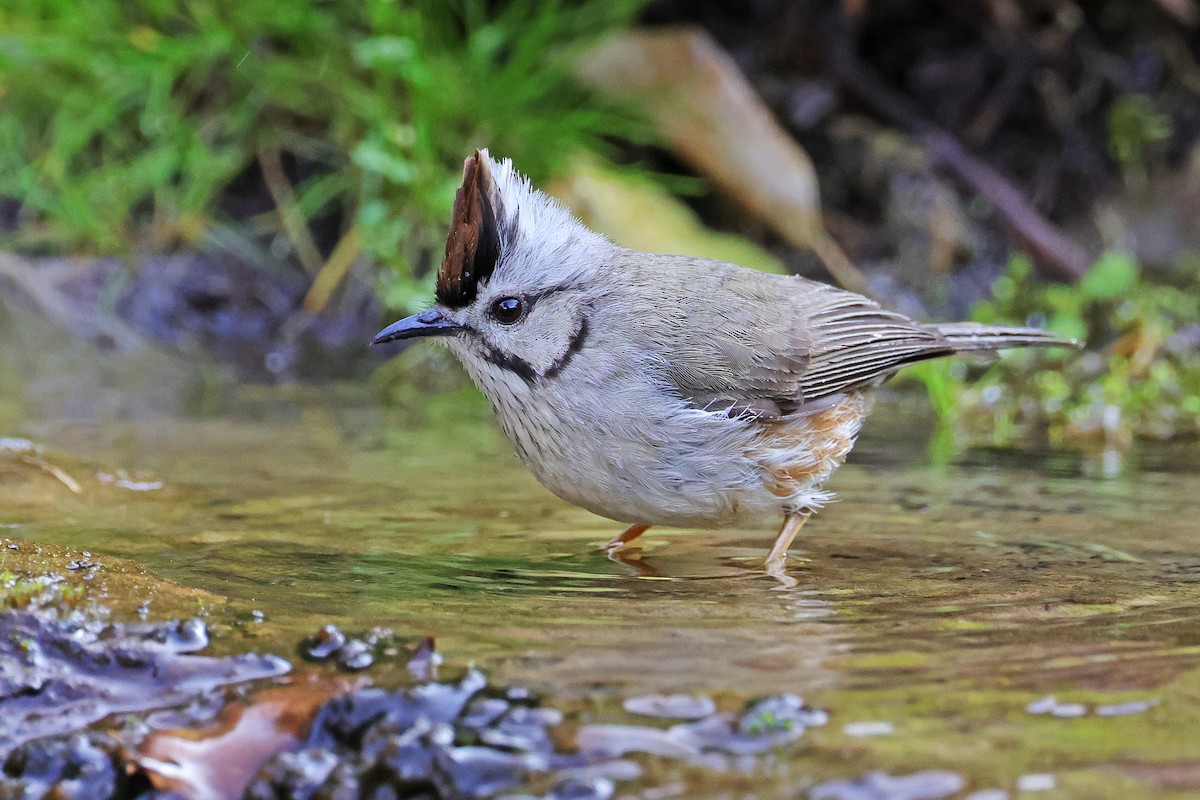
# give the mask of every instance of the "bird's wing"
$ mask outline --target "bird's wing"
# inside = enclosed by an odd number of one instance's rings
[[[726,264],[688,259],[662,265],[679,272],[679,304],[655,315],[663,324],[654,333],[656,349],[664,355],[666,375],[685,397],[701,407],[727,408],[768,417],[790,413],[809,402],[875,381],[907,363],[951,353],[953,349],[938,332],[881,307],[866,297],[800,278],[764,274]]]
[[[800,379],[800,400],[804,403],[876,381],[913,362],[950,355],[955,351],[953,345],[937,330],[922,325],[901,314],[884,309],[868,298],[822,284],[806,281],[807,287],[796,297],[799,308],[797,323],[806,326],[813,336],[813,346],[809,364]]]

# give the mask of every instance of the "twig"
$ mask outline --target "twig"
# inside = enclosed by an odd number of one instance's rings
[[[259,164],[266,185],[279,213],[283,227],[301,264],[309,274],[315,275],[322,268],[322,258],[296,200],[294,192],[284,170],[279,150],[275,148],[262,148],[258,155]]]
[[[322,311],[361,251],[361,232],[357,224],[350,228],[338,243],[328,259],[320,268],[303,301],[302,307],[305,311],[316,314]]]
[[[811,238],[810,247],[825,268],[841,287],[862,294],[867,294],[870,288],[865,276],[854,264],[836,240],[828,233],[822,230]]]
[[[1193,0],[1154,0],[1158,5],[1178,22],[1189,27],[1195,27],[1200,21],[1200,12]]]
[[[25,455],[20,460],[25,463],[42,470],[56,479],[74,494],[78,495],[82,494],[82,486],[64,470],[54,465],[37,455]]]
[[[970,143],[979,146],[987,143],[1014,108],[1035,67],[1036,61],[1029,49],[1022,44],[1006,56],[1006,63],[1004,71],[983,103],[966,128],[966,137]]]
[[[988,200],[1028,247],[1040,272],[1053,279],[1075,282],[1087,272],[1091,260],[1082,247],[1042,216],[1011,182],[988,164],[966,151],[951,134],[920,116],[899,93],[882,84],[856,56],[853,45],[841,24],[833,22],[829,53],[832,72],[845,86],[879,114],[924,140],[933,166],[944,168]]]

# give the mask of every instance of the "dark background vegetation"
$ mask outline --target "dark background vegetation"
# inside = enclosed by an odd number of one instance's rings
[[[1034,427],[1112,444],[1136,435],[1195,435],[1200,428],[1200,310],[1196,303],[1200,234],[1200,18],[1192,0],[928,0],[690,2],[635,0],[488,3],[483,0],[307,3],[278,0],[13,0],[0,9],[0,222],[8,281],[52,287],[72,302],[113,313],[150,338],[176,346],[199,342],[256,378],[352,374],[365,364],[361,343],[383,320],[427,303],[462,157],[479,145],[510,158],[539,185],[566,173],[580,152],[680,191],[708,225],[746,235],[797,271],[828,280],[820,261],[778,236],[691,171],[636,107],[583,87],[574,78],[578,56],[600,39],[632,27],[699,26],[730,54],[778,120],[815,161],[825,226],[882,301],[918,316],[1034,321],[1088,341],[1086,356],[1023,356],[991,370],[969,393],[951,368],[930,367],[921,376],[945,412],[960,406],[995,431]]]

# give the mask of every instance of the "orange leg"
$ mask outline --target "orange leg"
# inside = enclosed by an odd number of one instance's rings
[[[611,555],[622,549],[634,540],[650,529],[651,526],[646,524],[635,524],[627,528],[623,533],[606,543],[602,549],[606,552]]]
[[[785,586],[790,587],[797,585],[797,581],[786,574],[784,569],[788,549],[793,542],[802,527],[811,515],[811,511],[805,510],[787,514],[765,563],[765,572]]]

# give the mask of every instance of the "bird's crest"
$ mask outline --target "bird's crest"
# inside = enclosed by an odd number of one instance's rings
[[[489,278],[500,255],[501,245],[499,225],[504,216],[500,195],[491,171],[491,162],[486,152],[478,150],[464,162],[463,182],[456,194],[445,254],[436,282],[436,296],[439,303],[451,308],[465,307],[475,300],[480,283]]]

